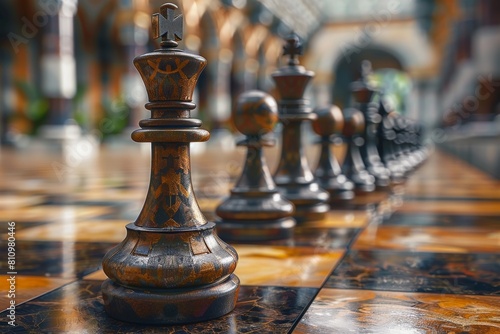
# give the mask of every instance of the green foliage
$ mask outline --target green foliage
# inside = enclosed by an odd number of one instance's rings
[[[394,107],[396,111],[404,115],[406,111],[406,103],[412,88],[412,79],[404,72],[392,69],[377,70],[373,75],[373,79],[377,87],[384,87],[384,91],[388,100]]]
[[[24,117],[30,122],[31,126],[28,135],[36,135],[42,125],[44,125],[48,119],[50,106],[49,101],[34,84],[24,81],[18,81],[14,84],[21,92],[27,102],[27,107],[25,115],[17,115],[14,117]],[[103,115],[94,126],[102,133],[103,138],[118,134],[124,130],[128,123],[128,119],[132,109],[128,106],[123,98],[119,98],[111,101],[106,101],[102,103]],[[72,115],[75,121],[83,128],[89,127],[89,111],[84,109],[84,99],[88,88],[80,84],[72,101]]]
[[[128,106],[123,98],[119,98],[109,102],[103,103],[103,107],[104,113],[102,118],[98,121],[97,128],[102,134],[102,138],[106,138],[112,135],[120,134],[124,130],[128,123],[128,119],[132,109]]]
[[[88,111],[84,110],[83,105],[84,98],[87,91],[87,87],[83,85],[78,85],[77,88],[76,93],[74,97],[72,102],[73,110],[73,117],[74,119],[80,127],[85,128],[89,125],[88,122]]]
[[[47,99],[43,96],[41,92],[36,89],[35,85],[29,83],[25,81],[16,81],[15,85],[23,94],[27,101],[27,105],[26,116],[29,120],[31,122],[32,126],[29,132],[30,135],[36,135],[40,127],[44,124],[48,116],[49,110],[49,103]]]

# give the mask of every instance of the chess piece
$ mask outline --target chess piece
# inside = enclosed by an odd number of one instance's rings
[[[396,145],[395,154],[395,158],[403,167],[406,175],[413,171],[416,163],[408,154],[407,150],[408,130],[408,120],[401,115],[397,114],[395,117],[395,124],[394,128],[396,133],[396,137],[394,141]]]
[[[363,139],[363,143],[359,149],[367,172],[374,176],[376,180],[376,185],[381,188],[389,187],[390,183],[390,172],[383,164],[377,150],[377,139],[376,134],[378,125],[381,121],[381,117],[378,111],[378,103],[372,101],[374,94],[377,93],[376,88],[370,83],[369,78],[372,72],[371,63],[366,60],[362,62],[361,78],[351,84],[351,91],[365,119],[365,127],[362,135]]]
[[[302,97],[305,90],[314,73],[300,66],[296,56],[302,53],[302,47],[297,36],[292,34],[284,47],[284,55],[289,55],[288,64],[272,74],[272,78],[275,82],[280,95],[279,108],[279,120],[283,124],[281,158],[273,178],[283,195],[295,205],[295,212],[294,216],[298,222],[323,219],[329,208],[328,202],[329,194],[318,185],[305,157],[302,145],[301,127],[304,121],[312,121],[316,115],[312,113],[307,100]]]
[[[160,8],[160,13],[153,16],[154,37],[162,37],[161,48],[153,52],[137,57],[133,62],[144,81],[150,102],[145,105],[151,112],[151,118],[140,121],[141,129],[132,132],[132,139],[137,142],[152,142],[151,179],[144,206],[135,222],[127,225],[127,236],[120,244],[106,254],[103,260],[103,270],[109,278],[102,285],[104,308],[111,317],[125,321],[150,324],[171,324],[197,322],[222,316],[234,308],[239,288],[239,280],[233,273],[238,259],[236,251],[216,236],[214,223],[206,221],[198,205],[192,188],[190,160],[190,142],[206,141],[209,137],[208,131],[200,128],[201,121],[190,118],[190,110],[196,107],[191,101],[196,82],[207,61],[203,57],[184,52],[176,48],[178,40],[182,39],[182,15],[174,16],[177,5],[165,4]]]
[[[407,154],[413,162],[413,168],[415,169],[422,164],[425,158],[424,156],[418,147],[419,141],[419,136],[420,126],[416,121],[412,120],[408,120],[408,124],[406,128],[407,133],[406,152]]]
[[[263,92],[254,90],[242,94],[238,99],[237,105],[233,111],[232,116],[235,127],[247,137],[237,145],[247,146],[248,149],[243,171],[231,194],[216,210],[217,215],[223,219],[217,222],[217,234],[224,240],[247,241],[283,239],[290,238],[293,234],[293,230],[296,221],[291,217],[294,211],[294,205],[280,194],[274,182],[262,152],[262,147],[274,145],[274,141],[261,137],[273,130],[278,118],[277,104],[273,97]]]
[[[364,141],[362,135],[365,126],[363,114],[359,110],[352,108],[344,109],[344,127],[342,132],[347,144],[346,156],[342,165],[342,171],[354,184],[355,195],[363,195],[375,191],[375,177],[366,171],[359,149],[363,145]]]
[[[336,106],[317,108],[314,110],[317,117],[313,122],[313,129],[320,137],[321,152],[318,164],[315,173],[316,178],[320,186],[329,192],[330,196],[330,204],[340,203],[354,199],[354,184],[342,172],[339,164],[336,158],[332,153],[331,148],[331,144],[336,144],[339,138],[338,134],[341,133],[344,126],[344,120],[341,110]]]
[[[389,111],[390,106],[383,93],[380,97],[379,106],[379,113],[383,119],[378,126],[377,134],[378,140],[378,144],[377,148],[384,166],[390,170],[391,177],[391,181],[396,184],[401,183],[404,181],[405,170],[399,161],[395,157],[394,148],[396,136],[396,133],[394,129],[395,125],[395,117],[396,113],[393,111]]]
[[[415,136],[413,141],[411,150],[415,153],[419,162],[419,165],[423,164],[427,158],[429,153],[427,148],[423,143],[424,133],[424,128],[422,124],[420,123],[415,123]]]

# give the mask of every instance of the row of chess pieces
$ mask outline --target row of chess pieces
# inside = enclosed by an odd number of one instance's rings
[[[315,108],[309,114],[307,107],[291,113],[289,107],[292,102],[303,103],[302,94],[298,92],[278,105],[270,95],[260,91],[250,91],[242,94],[232,115],[234,125],[246,138],[237,144],[247,146],[248,150],[241,176],[232,190],[230,196],[217,207],[216,212],[221,219],[217,222],[217,231],[222,238],[229,241],[252,241],[291,238],[295,224],[323,218],[328,210],[338,208],[349,208],[356,196],[361,197],[376,191],[391,191],[394,185],[402,184],[411,172],[424,162],[429,151],[422,143],[422,128],[418,123],[402,116],[394,110],[381,89],[371,83],[371,62],[364,60],[362,64],[360,79],[350,85],[355,106],[342,111],[335,105]],[[279,168],[272,177],[262,153],[262,147],[274,144],[268,136],[278,121],[283,122],[283,144]],[[318,143],[321,147],[319,159],[313,173],[309,167],[302,148],[300,122],[312,121],[312,128],[319,137]],[[347,149],[341,165],[332,151],[332,146],[344,143]],[[280,90],[289,95],[290,86],[298,75],[287,70],[288,85],[282,85]],[[288,65],[296,68],[299,64],[295,60]],[[287,118],[299,115],[300,120]],[[306,76],[312,74],[302,71]]]
[[[296,35],[287,39],[283,53],[289,56],[288,64],[271,74],[280,96],[279,102],[265,92],[249,91],[240,96],[232,115],[235,126],[246,137],[237,144],[247,147],[248,151],[241,176],[227,198],[215,210],[220,219],[217,223],[207,221],[199,208],[192,185],[189,144],[208,140],[209,132],[201,128],[201,121],[190,117],[190,111],[196,107],[192,99],[197,80],[207,63],[203,57],[179,50],[177,41],[182,39],[182,16],[176,14],[178,6],[167,2],[153,18],[154,37],[161,37],[161,49],[136,57],[134,63],[144,81],[149,101],[145,107],[151,111],[151,118],[141,120],[139,129],[131,134],[135,142],[150,142],[152,146],[150,182],[144,205],[135,222],[126,226],[127,234],[124,240],[104,256],[102,268],[108,278],[101,286],[104,308],[108,315],[121,321],[150,324],[180,324],[210,320],[231,312],[237,303],[240,281],[234,273],[238,260],[237,251],[223,240],[272,240],[292,237],[296,224],[324,218],[336,201],[351,201],[353,197],[372,192],[377,186],[388,190],[393,182],[399,182],[424,160],[426,154],[419,142],[420,131],[418,127],[387,109],[380,94],[368,82],[365,76],[353,84],[352,89],[359,110],[350,108],[342,112],[336,107],[320,108],[314,112],[303,95],[314,74],[298,64],[297,56],[303,50]],[[302,124],[310,121],[321,139],[322,155],[315,173],[309,168],[302,144]],[[274,144],[268,137],[278,121],[282,123],[281,155],[277,170],[272,175],[264,159],[263,147]],[[342,169],[331,153],[330,147],[341,134],[348,146]]]

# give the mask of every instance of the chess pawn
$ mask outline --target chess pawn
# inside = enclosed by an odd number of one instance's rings
[[[383,95],[382,95],[379,102],[379,113],[382,117],[382,120],[379,125],[377,134],[378,140],[378,151],[380,155],[382,163],[390,170],[391,177],[391,181],[396,184],[404,182],[405,169],[395,157],[394,146],[394,141],[396,138],[396,133],[394,129],[395,125],[395,118],[396,112],[387,110],[389,106]]]
[[[363,145],[364,141],[362,135],[365,125],[363,114],[359,110],[352,108],[344,109],[344,127],[342,132],[347,144],[346,156],[342,165],[342,171],[354,184],[354,190],[356,195],[363,195],[374,191],[376,186],[375,183],[375,177],[366,171],[359,149]]]
[[[415,124],[415,136],[414,140],[412,144],[412,149],[415,154],[416,154],[419,161],[419,165],[423,164],[427,158],[428,156],[428,150],[422,142],[424,136],[423,135],[424,130],[422,124]]]
[[[414,169],[416,163],[410,155],[408,154],[407,149],[408,132],[407,129],[408,123],[407,119],[402,116],[398,114],[395,118],[395,127],[396,137],[394,143],[396,144],[395,157],[405,170],[405,175],[411,173]]]
[[[224,240],[241,241],[249,241],[283,239],[290,238],[293,233],[293,229],[296,223],[292,216],[294,209],[294,205],[280,194],[273,180],[262,151],[262,147],[274,145],[274,141],[261,137],[273,130],[278,120],[277,104],[273,97],[263,92],[254,90],[241,94],[232,115],[234,126],[247,137],[237,144],[247,147],[247,155],[242,173],[231,193],[230,197],[217,207],[216,214],[222,218],[217,224],[218,235]]]
[[[300,66],[296,56],[302,52],[302,48],[297,36],[293,35],[288,39],[284,47],[284,55],[290,55],[288,64],[272,74],[275,83],[280,96],[279,105],[279,120],[283,124],[282,137],[281,158],[277,169],[274,175],[274,180],[283,195],[295,205],[295,217],[298,223],[307,221],[323,219],[330,208],[327,202],[330,194],[319,186],[310,168],[302,147],[302,124],[315,118],[307,100],[303,98],[305,90],[314,73]]]
[[[313,129],[320,137],[321,151],[318,164],[315,173],[316,178],[320,186],[329,192],[330,196],[330,204],[348,201],[354,199],[354,184],[344,175],[336,158],[332,153],[331,146],[335,144],[339,134],[341,133],[344,126],[344,120],[341,110],[336,106],[317,108],[314,111],[317,117],[312,124]]]
[[[162,37],[161,48],[135,58],[134,63],[145,84],[149,100],[145,107],[151,111],[151,118],[140,121],[141,129],[132,132],[132,140],[139,142],[152,142],[151,178],[144,205],[136,221],[127,225],[127,236],[121,243],[106,254],[103,260],[103,270],[109,278],[101,285],[105,311],[112,317],[123,321],[150,324],[175,324],[204,321],[222,316],[234,309],[239,289],[239,279],[233,274],[238,258],[236,251],[216,236],[214,223],[208,222],[201,212],[192,189],[190,158],[190,142],[206,141],[209,137],[208,131],[200,128],[202,122],[190,117],[190,110],[195,108],[192,98],[197,79],[206,65],[205,58],[177,49],[177,42],[182,36],[182,15],[174,17],[177,5],[165,4],[153,18],[153,30],[156,37]]]
[[[381,121],[381,117],[378,111],[378,103],[372,102],[372,98],[377,91],[375,87],[370,83],[369,78],[372,72],[371,63],[366,60],[362,62],[361,74],[361,78],[351,84],[351,90],[355,100],[359,106],[359,109],[363,114],[365,121],[364,131],[362,132],[363,142],[359,149],[367,172],[375,177],[377,187],[384,188],[390,186],[390,172],[381,161],[381,158],[377,149],[377,139],[376,135],[378,126]]]
[[[421,153],[421,152],[418,148],[418,140],[419,124],[412,120],[409,123],[407,127],[408,137],[407,142],[407,146],[406,150],[408,155],[411,157],[414,162],[414,169],[421,165],[425,157]]]

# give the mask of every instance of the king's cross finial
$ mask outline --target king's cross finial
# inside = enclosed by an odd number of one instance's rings
[[[153,37],[156,38],[162,37],[162,46],[177,46],[176,41],[182,40],[183,34],[183,18],[182,13],[175,17],[175,12],[178,8],[177,5],[170,3],[166,3],[160,7],[160,13],[154,14],[152,18],[153,30]]]
[[[303,51],[303,48],[297,35],[292,33],[286,40],[286,43],[283,48],[283,54],[285,55],[289,55],[290,57],[288,64],[291,65],[297,65],[299,60],[295,57],[298,55],[302,55]]]

